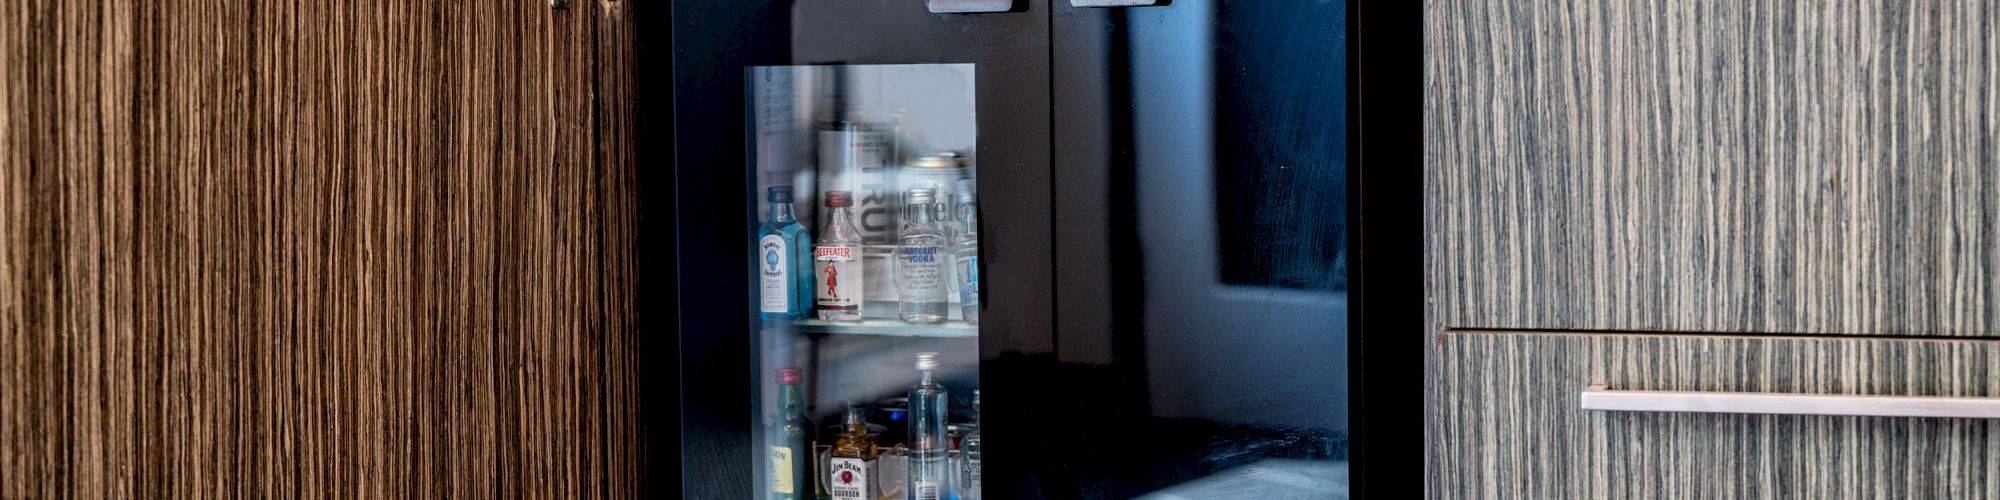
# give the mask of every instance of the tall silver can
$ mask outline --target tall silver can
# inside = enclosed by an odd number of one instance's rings
[[[956,240],[959,222],[956,218],[956,211],[951,209],[950,203],[957,199],[956,192],[959,180],[972,178],[973,173],[969,162],[957,152],[945,151],[912,159],[905,163],[896,176],[896,182],[900,190],[923,187],[934,189],[940,204],[936,212],[940,217],[939,222],[949,240]],[[957,279],[946,278],[948,303],[957,303],[961,302]]]

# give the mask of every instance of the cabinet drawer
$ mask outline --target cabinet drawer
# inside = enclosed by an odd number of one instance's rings
[[[2000,419],[1623,412],[1580,409],[1580,393],[1595,383],[1628,390],[1987,397],[2000,393],[2000,342],[1971,340],[1538,333],[1452,331],[1441,336],[1430,365],[1426,415],[1427,495],[1444,498],[1803,497],[2000,498]]]
[[[2000,128],[1992,123],[2000,102],[1993,79],[1993,26],[2000,25],[2000,2],[1857,2],[1838,8],[1705,0],[1558,2],[1535,0],[1434,0],[1426,4],[1426,213],[1441,325],[1461,328],[1993,336],[2000,328],[2000,257],[2000,172]]]

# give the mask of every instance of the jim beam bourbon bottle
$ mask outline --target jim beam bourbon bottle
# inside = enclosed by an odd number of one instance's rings
[[[832,456],[826,480],[827,490],[834,500],[874,500],[880,496],[878,458],[879,454],[876,444],[868,439],[866,422],[861,408],[850,404],[847,409],[842,433],[833,444],[831,452]]]
[[[849,321],[861,321],[864,302],[864,268],[862,260],[862,236],[856,224],[852,209],[853,199],[849,191],[829,191],[825,197],[825,204],[831,211],[828,227],[821,235],[814,252],[816,308],[816,318],[824,320]]]

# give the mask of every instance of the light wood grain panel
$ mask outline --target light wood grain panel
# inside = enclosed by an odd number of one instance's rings
[[[2000,3],[1857,0],[1598,1],[1431,0],[1426,3],[1426,99],[1427,233],[1435,322],[1442,327],[1987,336],[2000,334],[2000,122]]]
[[[576,2],[554,11],[544,2],[164,2],[28,0],[0,3],[0,433],[0,498],[359,497],[363,498],[631,496],[641,488],[637,356],[634,155],[622,142],[632,135],[632,19],[622,2]]]
[[[1632,390],[1714,391],[1992,397],[2000,396],[2000,342],[1972,340],[1902,340],[1887,338],[1851,338],[1616,335],[1457,331],[1440,336],[1430,369],[1435,383],[1426,411],[1426,494],[1435,498],[2000,498],[2000,420],[1606,412],[1579,410],[1579,393],[1594,382]]]

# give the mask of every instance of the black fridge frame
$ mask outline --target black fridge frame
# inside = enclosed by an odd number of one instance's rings
[[[753,490],[739,459],[747,455],[752,425],[745,393],[751,389],[749,343],[741,336],[748,325],[747,252],[722,251],[741,247],[748,229],[738,215],[707,219],[701,215],[751,211],[743,160],[743,67],[789,64],[790,4],[779,0],[745,0],[638,6],[631,11],[642,28],[636,38],[641,209],[641,326],[649,332],[642,350],[650,360],[643,368],[644,490],[648,495],[732,499]],[[1414,343],[1424,328],[1420,170],[1422,166],[1419,88],[1421,2],[1349,2],[1350,274],[1351,494],[1357,498],[1406,496],[1421,468],[1420,389],[1395,386],[1421,381],[1421,352]],[[1047,331],[981,332],[982,379],[1027,389],[1061,381],[1066,369],[1057,359],[1053,304],[1023,314],[1050,322]],[[1022,446],[993,446],[988,475],[994,485],[1013,483],[1023,495],[1078,496],[1060,489],[1041,490],[1033,456],[1047,456],[1054,444],[1025,439],[1064,424],[1050,409],[1023,401],[1013,406],[987,404],[989,421],[1017,423],[988,427],[988,435],[1012,434]],[[1023,0],[1015,12],[987,16],[1041,16],[1049,41],[1043,54],[1022,54],[1049,67],[1048,100],[1091,98],[1088,89],[1066,89],[1054,77],[1065,43],[1049,0]],[[1040,274],[1051,303],[1058,288],[1086,292],[1103,284],[1055,272],[1056,220],[1042,219],[1050,225],[1045,252],[1014,252],[1015,266],[1051,270]],[[1042,171],[1050,200],[1069,190]],[[851,63],[970,62],[935,57]],[[1045,137],[1056,132],[1058,111],[1047,109]],[[1055,158],[1060,137],[1049,137],[1045,161]],[[978,24],[960,20],[939,25],[961,31]],[[982,85],[981,103],[998,101]],[[708,95],[730,95],[738,99],[701,99]],[[982,118],[982,149],[989,134]]]

